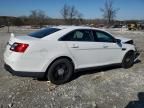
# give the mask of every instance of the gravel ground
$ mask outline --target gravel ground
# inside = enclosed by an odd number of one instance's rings
[[[52,84],[48,81],[40,81],[36,79],[30,78],[25,78],[13,76],[3,69],[3,54],[5,45],[9,38],[9,34],[5,32],[8,30],[5,28],[1,28],[0,31],[0,108],[133,108],[130,106],[138,106],[134,108],[144,108],[144,106],[142,106],[144,99],[144,56],[143,52],[141,53],[140,62],[136,63],[132,68],[128,69],[123,69],[119,67],[109,67],[105,69],[98,69],[80,72],[74,74],[73,80],[66,84],[57,86]],[[128,37],[134,39],[139,49],[144,50],[144,32],[114,31],[109,31],[116,36],[121,36]],[[18,29],[16,31],[14,28],[10,30],[20,34],[25,34],[30,31]]]

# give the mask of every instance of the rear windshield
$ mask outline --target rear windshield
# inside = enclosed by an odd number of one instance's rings
[[[42,29],[38,31],[28,34],[28,36],[34,37],[37,38],[42,38],[56,32],[60,30],[61,29],[53,28],[44,28],[46,29]]]

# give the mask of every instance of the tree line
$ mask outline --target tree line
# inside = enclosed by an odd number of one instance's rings
[[[40,10],[34,10],[30,11],[30,15],[26,16],[15,17],[11,17],[1,16],[0,19],[0,25],[16,25],[14,26],[30,25],[34,26],[43,27],[45,25],[79,25],[94,24],[102,22],[108,25],[112,24],[112,23],[114,20],[118,11],[118,9],[114,8],[113,5],[114,4],[113,0],[106,0],[103,8],[100,9],[100,10],[103,14],[103,19],[97,19],[101,22],[96,22],[95,20],[85,19],[82,17],[84,16],[75,6],[71,6],[67,4],[63,4],[65,5],[61,8],[60,13],[62,17],[61,19],[55,19],[48,16],[44,11]]]

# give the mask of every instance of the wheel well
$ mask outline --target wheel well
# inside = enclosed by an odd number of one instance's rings
[[[126,54],[130,52],[130,53],[134,53],[134,50],[131,50],[127,51],[123,57],[122,61],[122,63],[124,59],[126,55]]]
[[[127,54],[129,52],[134,53],[134,50],[129,50],[129,51],[125,53]]]
[[[73,60],[69,57],[65,56],[61,56],[57,58],[52,61],[48,67],[45,73],[45,77],[46,76],[50,67],[55,61],[61,59],[65,59],[63,58],[68,59],[72,64],[74,69],[75,66]]]

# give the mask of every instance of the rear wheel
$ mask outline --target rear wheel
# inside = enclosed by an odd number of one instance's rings
[[[133,51],[129,51],[129,53],[128,51],[124,57],[123,61],[122,62],[122,67],[127,69],[128,68],[132,67],[134,62],[134,52]]]
[[[65,59],[59,59],[54,62],[50,67],[48,71],[47,76],[48,80],[49,80],[53,83],[58,85],[61,84],[65,83],[70,80],[71,77],[74,69],[73,70],[73,65],[71,61],[67,59],[63,58]]]

